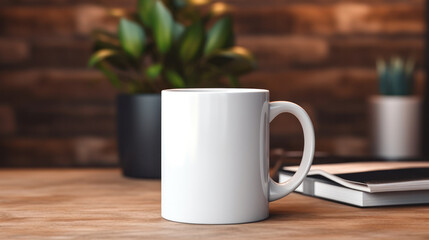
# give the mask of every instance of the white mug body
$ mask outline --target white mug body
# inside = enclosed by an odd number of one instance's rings
[[[251,222],[265,219],[268,215],[268,114],[269,92],[265,90],[221,90],[211,89],[206,91],[190,90],[171,90],[162,92],[162,216],[166,219],[180,222],[208,224],[221,224]]]
[[[168,220],[187,223],[204,224],[229,224],[259,221],[268,217],[269,213],[270,190],[269,163],[269,130],[270,114],[269,91],[261,89],[173,89],[162,91],[162,188],[161,213],[162,217]]]

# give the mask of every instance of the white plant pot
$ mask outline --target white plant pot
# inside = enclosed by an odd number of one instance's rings
[[[371,144],[373,153],[375,156],[394,160],[399,159],[411,158],[420,156],[421,152],[421,100],[419,97],[409,96],[375,96],[370,99],[371,130],[372,140]]]

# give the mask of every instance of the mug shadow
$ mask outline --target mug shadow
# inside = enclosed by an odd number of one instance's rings
[[[294,205],[292,206],[288,206],[287,208],[279,207],[274,208],[270,208],[269,215],[269,217],[265,220],[270,221],[281,221],[302,220],[308,220],[313,219],[316,217],[317,213],[310,211],[302,206],[300,205]]]

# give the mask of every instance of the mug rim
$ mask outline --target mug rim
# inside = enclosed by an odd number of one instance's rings
[[[177,93],[188,93],[205,94],[209,94],[230,93],[268,93],[269,91],[265,89],[249,88],[177,88],[175,89],[168,89],[162,90],[162,92]]]

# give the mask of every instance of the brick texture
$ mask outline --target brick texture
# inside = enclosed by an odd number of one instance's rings
[[[418,66],[416,92],[422,94],[424,74],[422,70],[424,43],[424,9],[425,1],[421,0],[254,0],[230,0],[233,11],[238,43],[252,50],[258,61],[259,70],[242,78],[242,86],[270,89],[272,100],[290,100],[302,105],[309,113],[315,125],[317,140],[317,150],[342,155],[366,155],[368,150],[367,98],[377,93],[375,62],[378,58],[395,56],[414,57]],[[91,48],[90,31],[100,27],[115,31],[117,19],[107,14],[106,9],[113,8],[134,9],[136,0],[2,0],[0,4],[0,166],[111,166],[117,164],[115,121],[115,91],[99,73],[86,67]],[[290,115],[281,115],[271,124],[271,146],[300,151],[303,143],[302,134],[298,121]]]
[[[0,136],[9,136],[15,133],[15,118],[13,109],[11,109],[11,107],[3,105],[0,105]]]
[[[0,53],[1,51],[0,60],[0,64],[11,65],[16,64],[22,62],[24,62],[30,58],[29,46],[28,45],[25,40],[12,39],[4,38],[0,38]]]

